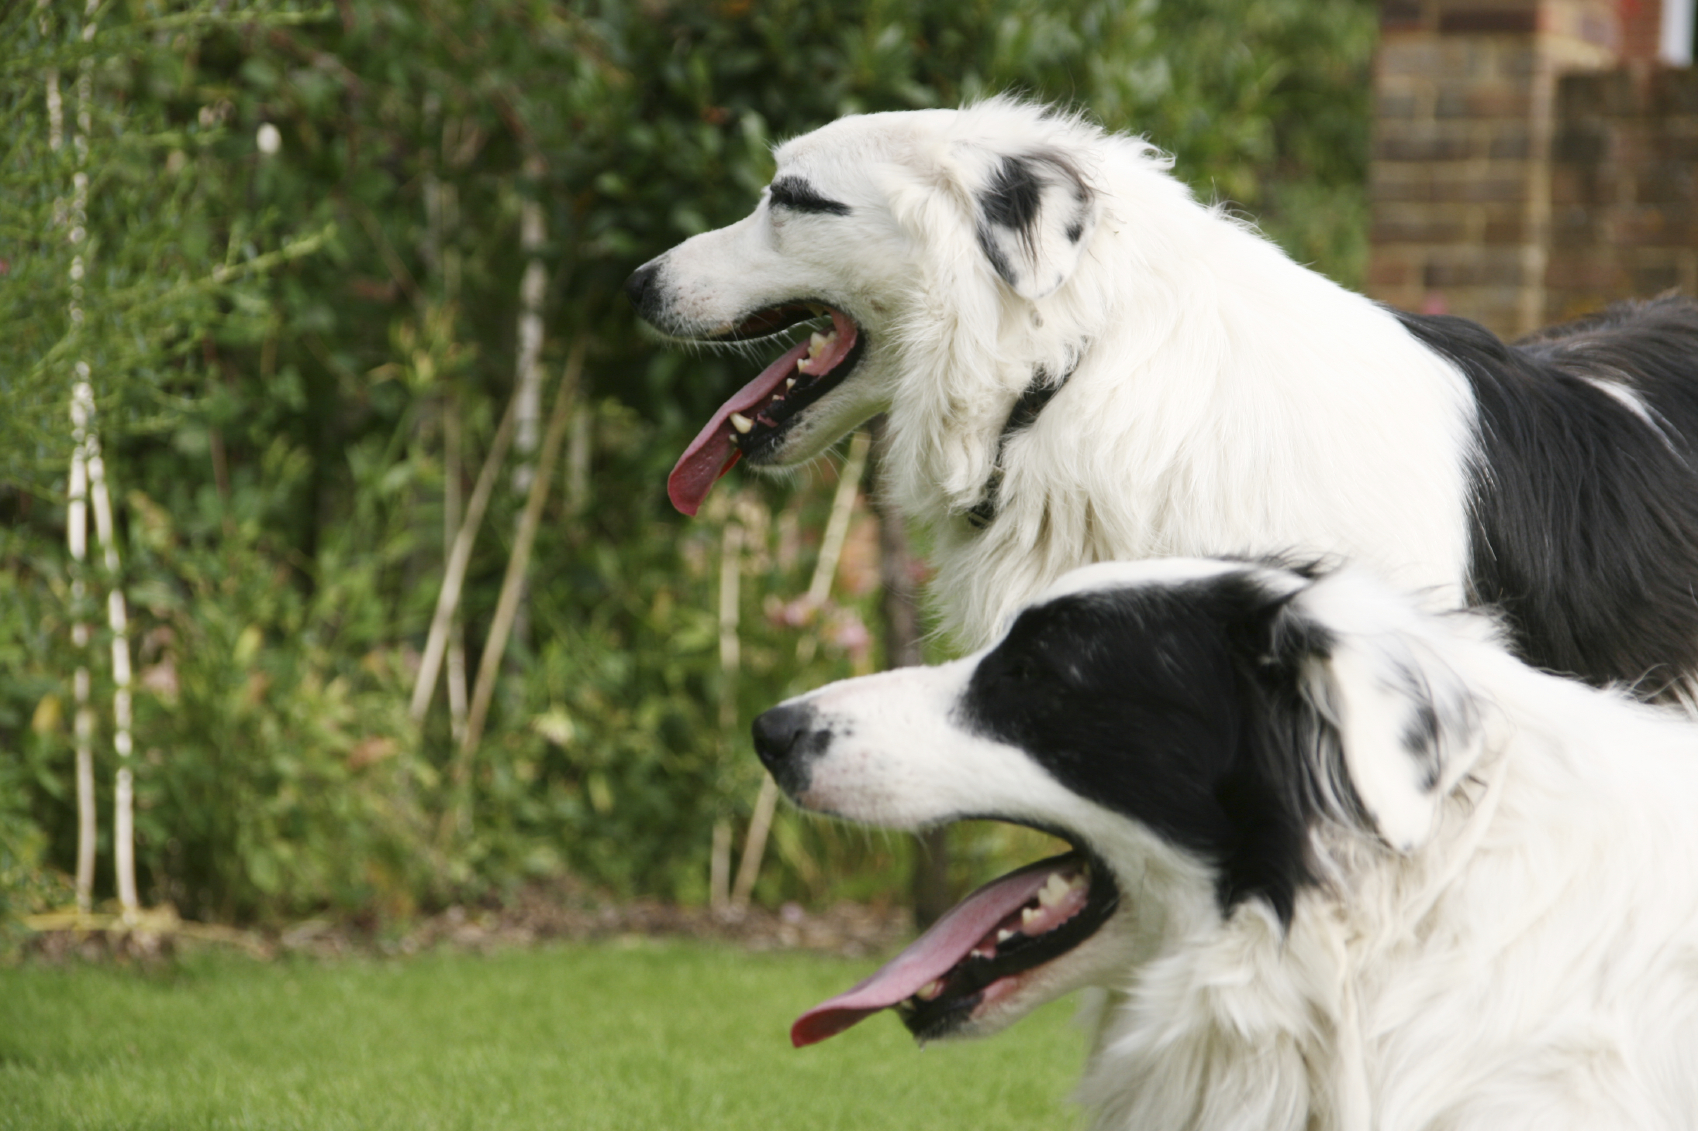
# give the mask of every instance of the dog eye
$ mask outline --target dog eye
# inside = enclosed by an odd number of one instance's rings
[[[769,188],[769,200],[772,205],[801,212],[820,213],[832,215],[846,215],[851,211],[848,205],[824,196],[807,182],[796,177],[786,176],[773,181]]]

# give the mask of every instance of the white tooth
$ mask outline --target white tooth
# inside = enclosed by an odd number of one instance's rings
[[[1046,907],[1052,906],[1061,900],[1067,893],[1069,889],[1067,884],[1059,874],[1052,874],[1038,894],[1039,904]]]
[[[826,308],[818,304],[808,304],[808,308],[811,313],[817,317],[826,313]]]
[[[1005,929],[1000,929],[997,933],[996,940],[998,944],[1002,943],[1015,936],[1015,932]]]
[[[1022,926],[1027,926],[1038,917],[1039,913],[1035,908],[1028,907],[1022,909],[1022,913],[1021,918],[1022,922]]]
[[[795,378],[787,378],[786,383],[786,390],[788,391],[793,389],[797,382]],[[798,366],[800,368],[801,363],[799,359]]]
[[[824,348],[827,343],[826,337],[818,332],[813,332],[810,336],[810,352],[816,355]]]
[[[1067,887],[1069,891],[1082,891],[1088,888],[1088,880],[1083,874],[1075,874],[1068,882]]]
[[[918,991],[916,995],[923,1000],[931,1000],[936,998],[942,990],[941,979],[934,979]]]
[[[740,433],[746,434],[750,432],[753,426],[753,421],[739,413],[732,413],[729,417],[730,422],[736,430]]]
[[[811,358],[807,357],[797,358],[796,366],[798,371],[806,372],[805,366]],[[793,385],[795,378],[790,378],[789,380]]]

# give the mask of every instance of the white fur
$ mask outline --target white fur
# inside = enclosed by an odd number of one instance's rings
[[[996,98],[967,108],[846,117],[778,149],[778,177],[797,177],[852,209],[847,216],[803,215],[764,203],[746,220],[688,241],[661,258],[660,326],[683,337],[707,335],[763,306],[810,296],[845,310],[870,343],[858,371],[801,417],[777,457],[783,467],[806,461],[875,411],[890,410],[888,484],[904,511],[936,527],[937,594],[946,627],[972,648],[993,637],[1009,613],[1069,569],[1092,561],[1162,556],[1289,552],[1366,561],[1395,583],[1459,603],[1467,564],[1466,493],[1473,405],[1463,376],[1412,338],[1388,312],[1294,263],[1248,226],[1197,202],[1151,145],[1036,106]],[[1006,156],[1038,157],[1043,208],[1029,249],[992,229],[1014,279],[1001,278],[979,243],[980,201]],[[1006,443],[998,520],[979,532],[964,517],[983,499],[1009,412],[1038,369],[1070,377],[1033,426]],[[1068,185],[1046,155],[1077,171],[1092,191],[1082,214]],[[1084,237],[1070,244],[1064,230],[1078,219]]]
[[[1068,830],[1112,867],[1124,894],[1115,918],[1082,947],[1051,964],[981,1028],[996,1029],[1049,997],[1086,983],[1109,991],[1079,1096],[1102,1131],[1450,1131],[1690,1129],[1698,1123],[1698,724],[1618,696],[1536,672],[1506,654],[1482,616],[1434,617],[1354,568],[1313,582],[1268,571],[1266,590],[1289,598],[1290,615],[1324,628],[1335,645],[1303,678],[1314,710],[1338,727],[1347,775],[1368,811],[1366,824],[1338,808],[1310,830],[1324,879],[1301,890],[1288,933],[1257,897],[1220,914],[1207,866],[1137,823],[1066,790],[1022,751],[977,734],[962,723],[955,705],[979,657],[834,684],[805,697],[833,738],[814,761],[804,804],[858,820],[906,828],[986,813]],[[1067,578],[1055,592],[1138,585],[1184,585],[1244,565],[1212,563],[1102,565]],[[1431,784],[1420,781],[1402,744],[1413,696],[1436,705],[1444,728]]]

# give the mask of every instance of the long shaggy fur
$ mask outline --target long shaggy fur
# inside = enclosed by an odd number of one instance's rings
[[[775,709],[784,725],[756,724],[764,757],[801,804],[850,819],[903,829],[986,815],[1049,829],[1092,855],[1120,887],[1118,911],[1094,936],[975,1010],[960,1031],[991,1031],[1081,983],[1107,990],[1080,1096],[1101,1131],[1448,1131],[1686,1129],[1698,1118],[1698,727],[1683,717],[1528,668],[1504,650],[1492,624],[1477,614],[1430,615],[1356,568],[1325,575],[1221,561],[1101,564],[1072,574],[1021,615],[994,647],[952,664],[844,681]]]
[[[674,337],[702,338],[758,309],[806,297],[844,311],[860,328],[866,351],[855,372],[751,462],[794,467],[875,411],[889,410],[888,485],[904,510],[936,530],[936,593],[946,626],[970,647],[992,639],[1012,611],[1070,568],[1090,562],[1186,554],[1298,553],[1355,559],[1446,607],[1466,599],[1502,605],[1515,643],[1533,662],[1598,681],[1635,681],[1653,695],[1698,666],[1698,473],[1698,310],[1684,299],[1634,305],[1512,348],[1464,321],[1398,315],[1296,264],[1244,222],[1198,203],[1146,141],[1107,133],[1079,117],[1002,98],[961,109],[848,117],[779,148],[777,180],[788,191],[736,225],[689,240],[633,276],[633,295],[647,318]],[[1011,413],[1035,384],[1057,389],[1033,423],[1010,429]]]

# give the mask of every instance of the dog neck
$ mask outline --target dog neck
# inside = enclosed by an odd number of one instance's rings
[[[1408,1032],[1419,1025],[1422,997],[1386,973],[1400,969],[1411,940],[1407,924],[1454,924],[1456,950],[1466,951],[1469,906],[1440,906],[1497,824],[1509,761],[1496,749],[1446,805],[1439,833],[1442,847],[1416,858],[1401,857],[1355,831],[1330,826],[1315,833],[1326,881],[1300,894],[1297,915],[1285,930],[1266,907],[1246,902],[1218,924],[1196,923],[1180,943],[1107,994],[1078,1098],[1092,1112],[1095,1131],[1161,1128],[1220,1131],[1345,1131],[1378,1125],[1377,1094],[1386,1070],[1370,1038],[1374,1032]],[[1521,852],[1528,838],[1512,832],[1503,841]],[[1221,971],[1251,971],[1247,978],[1221,979]],[[1445,1032],[1447,1046],[1463,1047],[1458,1033]],[[1400,1003],[1399,988],[1412,996]]]
[[[1002,460],[1004,449],[1011,436],[1031,426],[1052,398],[1065,384],[1072,374],[1071,368],[1058,379],[1051,380],[1045,368],[1037,367],[1031,381],[1015,403],[999,435],[990,473],[985,482],[979,502],[965,513],[966,522],[975,530],[983,530],[995,521],[999,506],[999,493],[1003,475]]]

